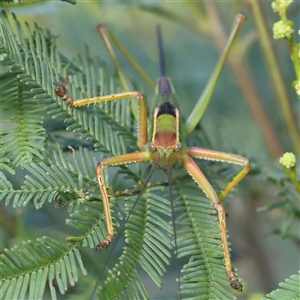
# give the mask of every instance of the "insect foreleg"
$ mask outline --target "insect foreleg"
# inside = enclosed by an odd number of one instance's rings
[[[104,173],[103,171],[108,167],[112,166],[116,166],[124,164],[129,164],[149,161],[150,159],[148,152],[134,152],[118,156],[107,158],[100,162],[96,168],[96,172],[98,184],[102,198],[104,210],[106,221],[107,235],[101,243],[96,246],[97,251],[102,248],[107,249],[114,238],[114,231],[111,213],[110,205],[107,192],[107,187],[105,182]]]
[[[148,136],[147,113],[147,109],[146,100],[144,96],[140,92],[134,91],[108,95],[88,98],[81,99],[75,100],[67,94],[66,87],[68,83],[68,75],[67,75],[63,84],[61,84],[58,82],[53,82],[56,86],[56,92],[57,96],[61,97],[69,106],[79,107],[92,104],[101,103],[105,103],[111,101],[117,101],[130,98],[136,98],[138,101],[139,114],[138,123],[138,139],[137,143],[140,150],[143,150],[145,146],[148,141]]]

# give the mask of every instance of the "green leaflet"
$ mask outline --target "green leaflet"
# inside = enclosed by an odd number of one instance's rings
[[[78,265],[85,276],[86,271],[82,264],[80,255],[77,249],[73,247],[66,247],[54,240],[46,237],[33,241],[23,242],[22,248],[15,247],[13,250],[5,249],[5,253],[1,257],[2,266],[1,271],[1,295],[5,295],[5,299],[24,299],[29,288],[29,299],[42,299],[46,285],[49,284],[51,292],[52,299],[56,299],[56,292],[52,285],[55,278],[60,291],[63,295],[67,289],[69,284],[73,287],[78,278],[77,273]]]
[[[271,299],[275,300],[280,299],[299,299],[300,289],[300,272],[299,270],[297,274],[292,275],[283,282],[279,283],[280,288],[277,289],[266,295],[266,297],[263,297],[262,300]]]

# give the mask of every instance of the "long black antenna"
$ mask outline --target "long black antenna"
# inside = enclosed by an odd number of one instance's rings
[[[158,45],[159,55],[159,61],[160,75],[158,79],[158,94],[165,97],[171,94],[172,94],[172,89],[170,81],[166,74],[166,68],[164,51],[163,46],[162,38],[161,29],[159,25],[157,25],[156,29]],[[166,97],[165,101],[168,101]]]
[[[159,61],[160,73],[160,77],[162,77],[166,76],[165,56],[164,53],[162,38],[161,29],[160,25],[157,25],[156,29],[157,37],[158,46],[159,54]]]

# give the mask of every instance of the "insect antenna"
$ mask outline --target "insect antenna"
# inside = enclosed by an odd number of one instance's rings
[[[176,228],[175,219],[175,213],[173,197],[171,181],[171,170],[169,164],[167,166],[167,174],[169,189],[171,206],[172,216],[172,222],[174,237],[174,256],[176,257],[178,251],[177,240]],[[181,299],[180,290],[180,270],[178,262],[176,265],[177,265],[178,283],[179,299]]]
[[[170,80],[167,76],[166,74],[165,57],[162,39],[161,29],[159,25],[157,25],[156,29],[158,46],[159,56],[159,64],[160,74],[158,80],[158,94],[163,96],[167,96],[171,94],[172,93],[172,89],[170,84]]]
[[[164,52],[163,44],[162,39],[161,29],[160,25],[157,25],[156,29],[157,37],[158,46],[159,54],[159,63],[160,77],[165,77],[166,75],[165,57]]]
[[[122,226],[120,227],[119,232],[123,232],[125,228],[127,222],[129,218],[134,210],[136,206],[138,201],[142,195],[146,188],[146,187],[150,180],[153,174],[158,167],[160,160],[158,160],[158,161],[154,166],[150,172],[143,185],[138,195],[126,217]],[[114,241],[113,245],[110,246],[109,250],[109,254],[106,259],[101,270],[100,274],[104,274],[103,273],[112,255],[115,248],[120,237],[120,235],[118,235],[118,236]],[[95,294],[101,279],[102,279],[102,276],[100,275],[90,297],[90,300],[92,300]]]

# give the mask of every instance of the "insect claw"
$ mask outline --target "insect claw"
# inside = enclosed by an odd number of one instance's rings
[[[55,90],[56,95],[62,98],[68,105],[72,106],[74,102],[73,98],[70,97],[66,92],[66,86],[68,83],[68,75],[66,75],[66,77],[63,84],[62,84],[58,82],[57,81],[53,83],[53,84],[57,86]]]
[[[242,292],[243,286],[238,280],[236,277],[235,273],[232,271],[231,271],[227,272],[227,274],[228,278],[229,276],[230,282],[231,287],[239,292]]]
[[[60,84],[59,82],[54,82],[53,84],[57,86],[55,90],[56,95],[60,97],[63,97],[66,93],[66,89],[65,85]]]
[[[95,247],[95,248],[96,251],[100,251],[98,250],[103,249],[107,250],[110,244],[108,241],[104,241],[100,243]]]
[[[110,234],[108,234],[103,241],[96,246],[95,249],[97,251],[101,249],[103,249],[107,250],[114,238],[114,235]]]
[[[240,282],[235,279],[233,279],[230,284],[232,288],[238,291],[238,292],[242,292],[243,286]]]

